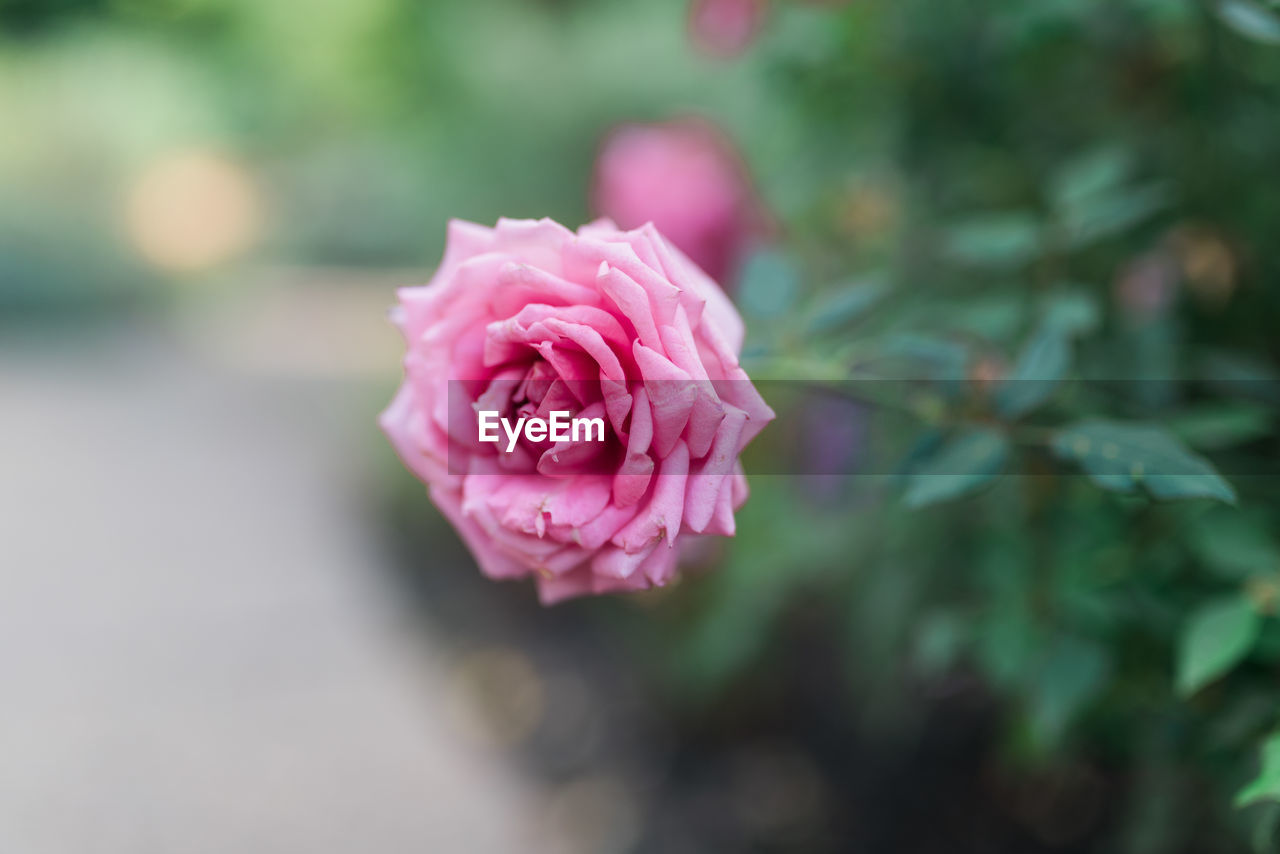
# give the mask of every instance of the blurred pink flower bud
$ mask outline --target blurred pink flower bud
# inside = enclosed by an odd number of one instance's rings
[[[1144,320],[1162,314],[1172,303],[1179,284],[1179,270],[1174,258],[1162,251],[1154,251],[1138,257],[1122,269],[1114,285],[1114,291],[1117,302],[1125,315],[1134,320]]]
[[[613,219],[622,228],[635,228],[650,222],[723,287],[729,287],[747,250],[768,233],[768,221],[736,150],[722,132],[702,120],[683,120],[665,124],[620,126],[606,138],[596,162],[592,191],[592,206],[596,214]]]
[[[754,42],[762,27],[767,10],[767,0],[692,0],[689,9],[689,26],[690,38],[697,47],[710,55],[722,58],[730,58],[741,54]]]

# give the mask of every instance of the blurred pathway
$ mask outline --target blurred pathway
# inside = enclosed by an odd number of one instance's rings
[[[159,332],[0,350],[0,685],[0,851],[16,854],[315,854],[539,851],[538,796],[497,757],[460,740],[446,713],[445,675],[396,605],[346,489],[353,462],[352,433],[372,427],[354,386],[256,374]],[[253,341],[223,341],[223,353],[252,353]],[[355,458],[371,440],[361,433]]]

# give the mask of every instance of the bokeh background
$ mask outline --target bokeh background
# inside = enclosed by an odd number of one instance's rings
[[[600,0],[0,0],[0,675],[0,850],[35,854],[198,851],[947,852],[1227,852],[1272,850],[1280,785],[1280,647],[1275,430],[1280,198],[1280,10],[1264,0],[774,0]],[[749,320],[748,360],[764,377],[840,380],[857,364],[906,357],[929,382],[892,385],[892,400],[801,399],[809,432],[763,440],[738,539],[698,555],[681,585],[650,594],[540,608],[530,586],[488,583],[374,428],[399,379],[400,341],[385,316],[396,286],[426,281],[440,254],[448,218],[551,217],[574,227],[601,211],[592,191],[596,157],[619,124],[697,123],[750,183],[750,223],[724,281]],[[1062,466],[1042,437],[1094,415],[1152,421],[1225,474],[1239,501],[1108,493]],[[966,418],[1023,436],[1003,478],[946,461],[955,490],[923,495],[887,472],[912,472]],[[1069,384],[1010,406],[992,404],[992,382],[1047,375],[1122,382]],[[778,458],[817,453],[793,469],[842,475],[787,477]]]

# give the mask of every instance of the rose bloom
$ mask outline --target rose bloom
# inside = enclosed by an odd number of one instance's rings
[[[1173,304],[1180,282],[1179,267],[1172,255],[1162,250],[1154,250],[1133,260],[1121,270],[1113,285],[1113,293],[1128,320],[1140,322],[1149,320],[1162,314]]]
[[[683,120],[664,124],[620,126],[605,139],[596,162],[592,190],[592,207],[598,215],[608,217],[625,228],[634,228],[649,222],[720,284],[728,288],[750,246],[768,232],[767,219],[741,161],[729,140],[717,128],[700,120]]]
[[[740,55],[755,41],[762,27],[767,11],[767,0],[692,0],[689,9],[689,33],[692,41],[701,50],[713,56],[726,59]]]
[[[678,547],[696,534],[733,535],[735,513],[748,494],[738,455],[774,415],[738,364],[744,323],[722,290],[649,225],[626,232],[603,220],[573,231],[545,220],[500,220],[495,229],[458,221],[451,222],[443,261],[428,285],[401,289],[394,317],[406,339],[405,382],[379,422],[403,461],[428,486],[432,499],[460,533],[485,574],[495,579],[534,577],[544,603],[585,594],[638,590],[666,584],[677,570]],[[505,443],[480,442],[478,411],[495,411],[510,419],[568,411],[574,417],[606,419],[605,441],[537,442],[523,434],[510,454]]]

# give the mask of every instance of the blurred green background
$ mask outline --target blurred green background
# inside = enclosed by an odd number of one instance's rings
[[[491,222],[499,216],[551,216],[569,222],[584,221],[590,163],[602,133],[616,122],[698,110],[745,128],[777,107],[764,90],[764,68],[748,63],[727,65],[693,55],[683,44],[684,13],[678,4],[506,3],[403,3],[333,2],[304,10],[289,2],[6,3],[4,7],[3,110],[8,128],[4,142],[6,304],[68,304],[164,289],[164,271],[150,270],[138,251],[148,225],[127,219],[130,200],[150,173],[174,156],[205,151],[225,160],[253,193],[250,241],[253,261],[428,268],[438,256],[449,216]],[[804,159],[794,133],[770,131],[748,138],[772,164]],[[99,274],[89,283],[66,251],[68,239]],[[793,169],[785,168],[774,179],[784,188]]]
[[[218,429],[263,453],[238,496],[265,528],[226,528],[238,576],[250,587],[270,536],[311,537],[252,486],[298,478],[272,453],[311,431],[335,437],[340,470],[298,492],[344,491],[361,546],[345,566],[376,576],[444,664],[431,708],[460,703],[470,731],[566,826],[572,851],[1225,852],[1275,850],[1280,810],[1280,558],[1276,472],[1280,298],[1280,9],[1265,0],[868,0],[768,3],[762,29],[739,57],[713,58],[696,49],[685,2],[316,0],[0,0],[0,330],[19,409],[100,392],[139,417],[134,438],[161,434],[195,387],[246,411],[290,412],[279,434],[236,420]],[[550,216],[573,227],[587,220],[592,161],[610,127],[689,116],[709,117],[736,143],[778,228],[729,286],[749,321],[748,360],[758,376],[802,380],[852,394],[846,432],[760,439],[757,461],[815,447],[837,456],[842,477],[755,476],[736,540],[716,547],[671,591],[539,609],[529,588],[487,584],[372,427],[398,378],[399,344],[383,317],[393,286],[426,280],[442,249],[446,219]],[[196,494],[199,476],[134,482],[129,463],[96,472],[142,533],[134,552],[111,561],[111,542],[85,545],[120,590],[151,583],[138,567],[166,565],[143,508]],[[39,466],[17,481],[7,523],[56,518],[67,493],[31,505],[50,476]],[[98,409],[66,407],[90,454]],[[5,561],[16,575],[42,572],[43,545]],[[1045,381],[1014,400],[992,386],[1007,378]],[[1144,480],[1135,464],[1157,459],[1176,478]],[[61,610],[60,588],[25,613]],[[209,629],[209,644],[239,624],[234,614]],[[839,386],[906,373],[913,383]],[[88,389],[67,381],[96,364]],[[42,453],[15,445],[13,466]],[[271,561],[304,563],[288,548]]]

